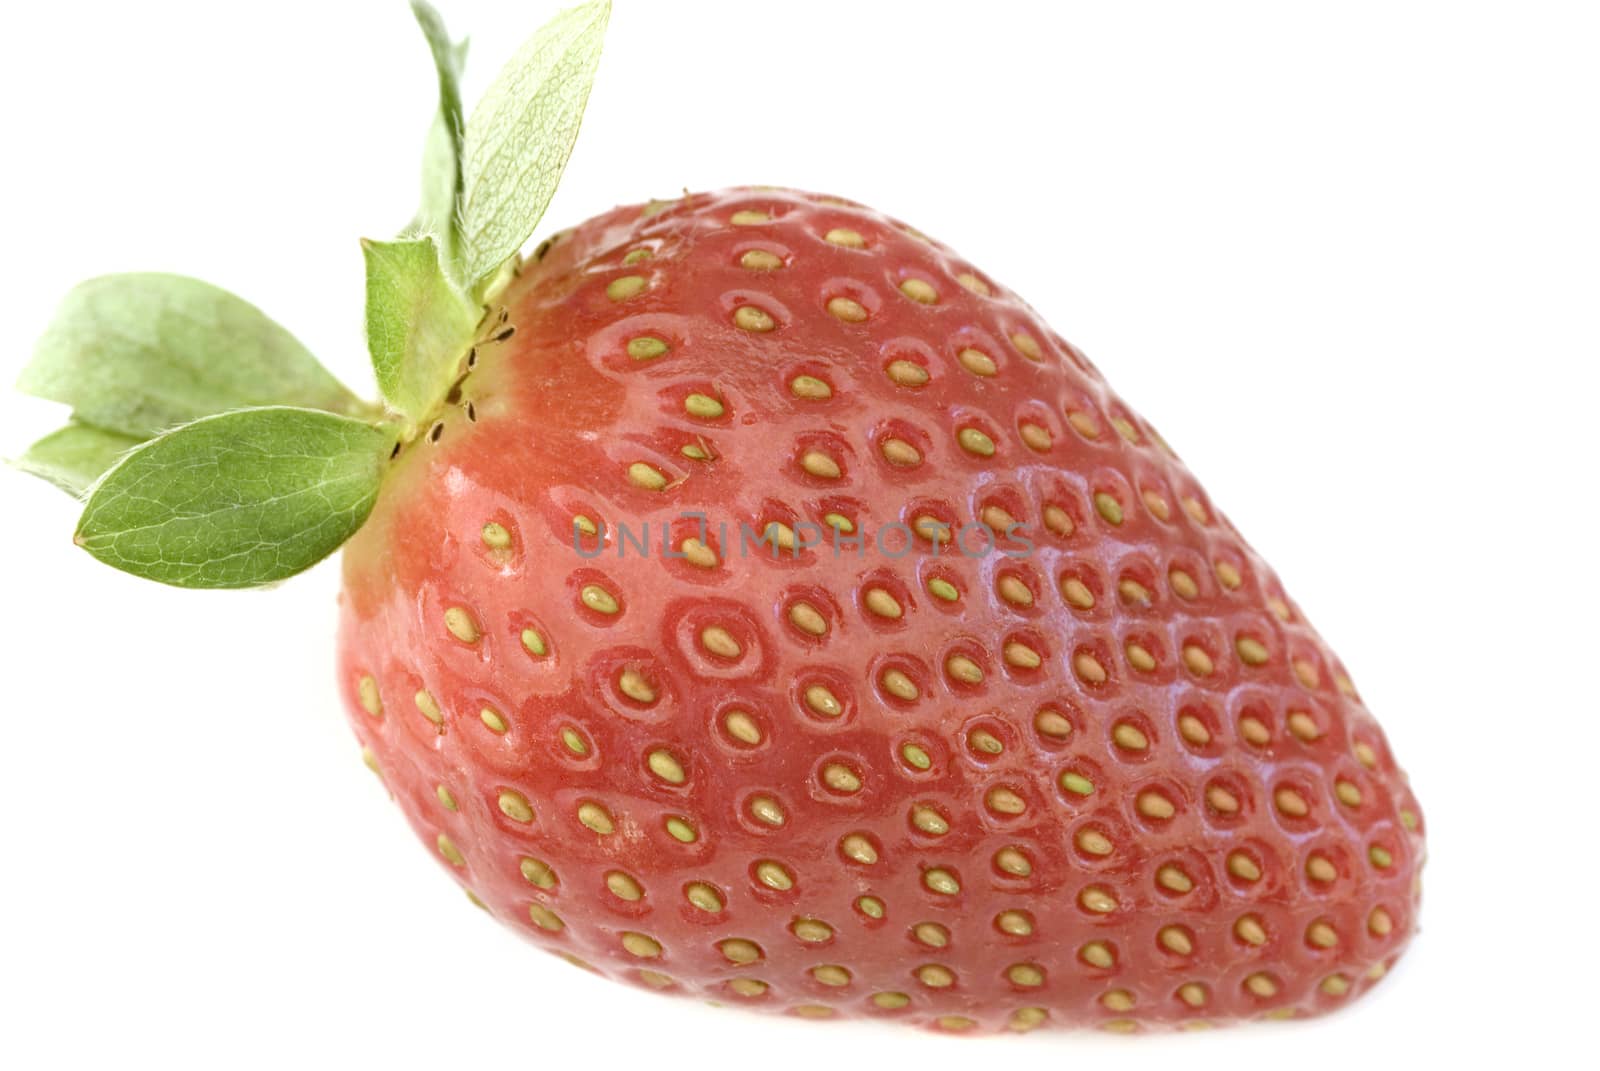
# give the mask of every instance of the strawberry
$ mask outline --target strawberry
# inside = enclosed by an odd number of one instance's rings
[[[82,342],[50,341],[24,385],[75,405],[75,424],[34,449],[30,467],[90,492],[78,541],[108,562],[169,583],[236,587],[279,579],[345,539],[339,681],[363,753],[428,848],[478,905],[529,939],[583,967],[654,989],[806,1017],[866,1016],[961,1032],[1094,1024],[1114,1031],[1314,1014],[1341,1006],[1379,979],[1414,932],[1424,831],[1416,800],[1343,666],[1164,441],[1016,295],[942,245],[890,217],[842,199],[757,187],[620,208],[546,241],[528,260],[489,241],[522,189],[504,183],[475,222],[472,122],[467,123],[448,209],[404,242],[369,244],[368,335],[388,408],[360,404],[224,295],[152,277],[99,285],[95,302],[215,304],[295,387],[201,401],[176,432],[150,426],[138,406],[62,385]],[[564,15],[530,53],[556,73],[593,62],[604,6]],[[446,134],[457,53],[420,7],[442,74]]]

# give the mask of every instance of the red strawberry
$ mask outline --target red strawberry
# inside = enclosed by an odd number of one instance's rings
[[[570,149],[609,10],[603,1],[561,15],[523,50],[464,122],[456,82],[461,55],[426,4],[415,4],[439,68],[441,101],[419,219],[399,241],[368,243],[368,339],[385,405],[361,403],[254,307],[195,280],[153,275],[105,277],[74,290],[23,378],[24,388],[74,407],[70,424],[32,447],[22,464],[87,496],[76,539],[96,557],[141,576],[196,588],[264,585],[305,568],[348,539],[340,655],[343,692],[367,756],[426,843],[480,905],[536,942],[594,970],[658,989],[804,1016],[865,1015],[955,1031],[1088,1024],[1119,1030],[1315,1013],[1339,1006],[1380,978],[1415,928],[1421,812],[1344,669],[1164,442],[1110,391],[1092,365],[1001,285],[905,225],[851,202],[756,188],[615,210],[518,258]]]
[[[1343,668],[1167,446],[1016,296],[952,252],[883,215],[834,199],[772,190],[742,190],[614,211],[553,242],[498,298],[452,408],[397,460],[390,490],[346,552],[342,666],[354,727],[413,826],[487,909],[540,944],[622,980],[799,1015],[872,1015],[961,1030],[1094,1022],[1111,1027],[1312,1013],[1339,1006],[1379,977],[1413,930],[1421,831],[1418,807]],[[862,538],[867,552],[741,546],[739,528],[805,524]],[[927,520],[1014,533],[983,557],[980,531],[964,532],[971,556],[918,535]]]

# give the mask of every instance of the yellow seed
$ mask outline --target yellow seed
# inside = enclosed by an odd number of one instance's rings
[[[1374,867],[1381,869],[1386,869],[1392,865],[1392,854],[1380,845],[1371,845],[1368,854],[1369,860]]]
[[[1164,522],[1170,519],[1170,508],[1166,500],[1157,493],[1148,489],[1142,492],[1141,497],[1150,513],[1158,519]]]
[[[753,249],[742,254],[740,261],[741,266],[748,270],[757,271],[768,271],[775,270],[783,266],[783,260],[775,254],[765,250]]]
[[[861,865],[874,865],[878,860],[880,855],[870,839],[865,834],[853,833],[842,838],[840,844],[840,850],[846,857]]]
[[[927,587],[930,593],[943,601],[950,602],[958,601],[960,594],[959,590],[947,580],[939,577],[933,577],[928,580]]]
[[[1019,434],[1023,441],[1029,448],[1039,452],[1045,452],[1051,448],[1053,441],[1049,431],[1040,425],[1029,422],[1019,424]]]
[[[1096,509],[1102,518],[1112,525],[1120,525],[1123,520],[1123,510],[1119,501],[1113,496],[1106,492],[1095,492],[1094,499]]]
[[[444,612],[444,620],[447,630],[456,638],[464,643],[471,644],[476,643],[481,636],[476,622],[470,612],[461,607],[451,607]]]
[[[955,895],[960,892],[960,883],[953,873],[943,868],[933,868],[924,872],[922,878],[924,886],[932,892],[943,895]]]
[[[1097,941],[1087,943],[1079,949],[1079,957],[1086,963],[1099,969],[1108,969],[1114,965],[1115,959],[1109,947],[1102,942]]]
[[[871,588],[864,597],[864,604],[869,611],[878,616],[893,619],[899,619],[903,613],[902,608],[897,600],[887,591],[881,588]]]
[[[1025,854],[1015,847],[1006,847],[996,852],[993,858],[994,865],[1002,872],[1015,877],[1026,877],[1032,874],[1032,862]]]
[[[1393,926],[1392,918],[1382,907],[1373,909],[1368,918],[1368,929],[1373,935],[1381,937],[1386,936],[1392,932]]]
[[[1008,910],[997,915],[995,919],[995,926],[1004,933],[1014,936],[1030,936],[1034,930],[1033,918],[1024,911]]]
[[[598,529],[594,521],[584,515],[580,514],[573,517],[572,522],[574,531],[583,535],[592,536],[598,534]]]
[[[1135,726],[1126,722],[1115,725],[1113,732],[1113,739],[1117,746],[1127,750],[1144,750],[1148,748],[1148,739],[1144,733]]]
[[[1214,671],[1214,664],[1208,653],[1197,645],[1190,644],[1183,647],[1183,660],[1187,668],[1197,676],[1208,676]]]
[[[898,437],[890,437],[883,440],[880,446],[880,452],[886,461],[898,467],[912,467],[920,464],[922,457],[921,452],[912,444]]]
[[[1070,515],[1062,507],[1051,504],[1046,506],[1043,512],[1044,521],[1048,530],[1063,538],[1072,534],[1075,526]]]
[[[591,802],[585,802],[579,806],[577,813],[580,822],[594,832],[604,835],[610,835],[614,830],[614,823],[612,817],[606,809],[598,804]]]
[[[544,637],[536,630],[532,628],[526,628],[521,631],[520,638],[523,646],[531,654],[537,657],[544,657],[549,651]]]
[[[825,236],[825,240],[833,244],[849,248],[860,249],[865,248],[866,243],[862,235],[853,230],[845,228],[835,228],[828,231]]]
[[[1298,792],[1291,788],[1279,788],[1274,795],[1274,803],[1279,812],[1290,817],[1305,817],[1309,812],[1309,806],[1306,800]]]
[[[526,798],[520,793],[514,790],[507,789],[502,791],[498,794],[497,803],[500,811],[513,821],[520,823],[528,823],[533,820],[534,814]]]
[[[1209,517],[1205,508],[1198,500],[1192,497],[1183,497],[1182,504],[1186,512],[1198,524],[1206,526],[1209,522]]]
[[[453,812],[458,811],[458,804],[453,794],[447,786],[441,784],[436,787],[436,797],[442,806],[446,809]]]
[[[721,941],[718,947],[725,959],[736,965],[746,965],[760,961],[763,957],[763,953],[760,947],[753,942],[742,939],[734,938]]]
[[[794,882],[793,878],[789,871],[779,863],[769,860],[759,863],[756,869],[757,880],[763,885],[777,891],[787,891],[793,888]]]
[[[1015,606],[1031,606],[1033,602],[1032,590],[1025,583],[1015,576],[1009,574],[1000,578],[996,586],[998,594],[1008,603]]]
[[[359,701],[363,709],[370,715],[374,717],[382,717],[383,709],[376,681],[370,676],[362,676],[358,682],[358,691]]]
[[[1215,571],[1218,578],[1225,588],[1232,589],[1238,588],[1242,582],[1241,575],[1235,566],[1228,562],[1219,560],[1215,564]]]
[[[1188,573],[1176,568],[1169,571],[1168,577],[1169,583],[1175,594],[1185,599],[1192,599],[1198,596],[1199,592],[1198,585]]]
[[[691,393],[685,398],[684,407],[687,413],[691,416],[703,419],[716,419],[722,417],[725,413],[725,408],[721,402],[715,398],[701,393]]]
[[[852,794],[861,790],[862,784],[859,776],[855,772],[840,764],[829,764],[822,770],[822,780],[827,787],[837,792]]]
[[[962,655],[951,655],[945,662],[946,672],[950,678],[960,683],[969,684],[977,684],[983,680],[984,675],[980,666],[974,660]]]
[[[1114,989],[1104,993],[1100,999],[1102,1005],[1113,1011],[1129,1011],[1135,1006],[1134,996],[1126,990],[1120,989]]]
[[[1263,746],[1270,742],[1271,734],[1267,727],[1258,719],[1252,716],[1246,715],[1240,719],[1239,727],[1241,736],[1246,742],[1256,746]]]
[[[1245,987],[1255,996],[1265,999],[1276,995],[1278,991],[1278,985],[1268,974],[1257,972],[1248,976],[1245,980]]]
[[[1158,934],[1158,940],[1164,948],[1179,955],[1187,956],[1193,952],[1193,944],[1189,934],[1182,927],[1172,926],[1162,927]]]
[[[1079,832],[1076,838],[1076,843],[1081,850],[1091,855],[1104,856],[1110,855],[1114,850],[1111,841],[1101,832],[1091,829],[1084,829]]]
[[[1097,914],[1106,914],[1117,910],[1118,904],[1114,897],[1105,890],[1095,887],[1090,887],[1083,890],[1079,897],[1079,903],[1084,909]]]
[[[489,730],[497,734],[502,734],[507,731],[508,726],[502,715],[491,708],[485,707],[480,712],[480,720]]]
[[[737,226],[745,226],[756,225],[770,221],[770,216],[764,211],[748,209],[735,211],[730,218],[730,223]]]
[[[970,372],[981,377],[990,377],[996,375],[998,369],[995,361],[987,354],[979,350],[969,347],[961,350],[958,354],[958,361]]]
[[[825,400],[832,396],[832,388],[824,381],[816,377],[808,375],[802,375],[794,378],[790,384],[791,393],[796,397],[813,400]]]
[[[1240,636],[1236,642],[1236,649],[1240,659],[1248,665],[1257,666],[1266,663],[1269,658],[1269,653],[1266,647],[1258,641],[1250,637]]]
[[[992,292],[988,284],[974,273],[967,272],[957,275],[957,283],[969,291],[980,296],[990,296]]]
[[[912,935],[919,943],[932,948],[945,948],[949,942],[949,932],[947,928],[939,924],[930,922],[921,922],[912,927]]]
[[[1359,807],[1362,802],[1362,795],[1359,788],[1351,782],[1343,779],[1336,781],[1335,790],[1335,795],[1342,804],[1351,807]]]
[[[873,995],[872,1000],[877,1007],[888,1010],[903,1008],[911,1002],[908,995],[898,992],[880,992]]]
[[[1022,355],[1030,360],[1039,361],[1043,359],[1043,353],[1037,341],[1030,335],[1021,332],[1010,335],[1010,341]]]
[[[1276,597],[1267,598],[1267,603],[1268,607],[1279,620],[1286,622],[1290,620],[1292,616],[1291,610],[1285,601]]]
[[[765,333],[774,330],[777,325],[772,316],[764,310],[756,306],[744,305],[737,308],[733,315],[733,321],[736,326],[746,331],[754,333]]]
[[[648,248],[636,248],[628,252],[623,259],[623,264],[629,266],[633,265],[653,257],[653,251]]]
[[[1242,941],[1253,946],[1260,946],[1266,943],[1268,936],[1259,919],[1252,915],[1246,915],[1239,918],[1234,925],[1234,933]]]
[[[1004,645],[1003,656],[1007,664],[1020,669],[1038,669],[1042,664],[1042,656],[1033,648],[1018,641],[1012,641]]]
[[[453,866],[459,867],[464,865],[465,860],[462,854],[449,836],[442,833],[437,836],[436,844],[439,854]]]
[[[664,989],[669,988],[676,984],[675,980],[670,976],[660,972],[641,968],[637,973],[640,981],[649,986],[656,989]]]
[[[1410,831],[1415,831],[1418,827],[1420,820],[1417,814],[1413,811],[1409,809],[1401,809],[1399,812],[1399,818],[1403,827]]]
[[[1347,977],[1341,974],[1333,974],[1324,979],[1320,985],[1321,991],[1330,996],[1338,997],[1347,994],[1350,987],[1350,983]]]
[[[656,777],[671,784],[683,784],[686,779],[686,773],[680,761],[669,752],[663,749],[657,749],[648,754],[647,763],[650,770]]]
[[[949,832],[949,824],[943,816],[930,808],[920,807],[913,811],[912,820],[915,827],[924,833],[935,836],[941,836]]]
[[[1292,735],[1301,741],[1308,742],[1314,741],[1320,734],[1316,722],[1310,715],[1303,711],[1294,711],[1289,714],[1286,720],[1286,726]]]
[[[709,652],[719,657],[730,659],[739,657],[742,653],[742,648],[735,637],[726,629],[720,626],[709,626],[700,632],[700,644]]]
[[[870,896],[860,896],[855,902],[856,908],[865,916],[875,919],[882,919],[886,912],[885,906],[880,899]]]
[[[1140,440],[1137,429],[1125,418],[1118,416],[1113,416],[1110,421],[1114,427],[1126,441],[1137,444]]]
[[[1193,880],[1178,864],[1168,864],[1159,868],[1157,872],[1157,882],[1164,888],[1182,895],[1193,890]]]
[[[589,584],[580,589],[580,600],[588,608],[602,614],[611,615],[618,612],[619,605],[616,599],[607,591],[597,585]]]
[[[1320,678],[1316,667],[1310,662],[1303,660],[1295,660],[1292,664],[1292,668],[1299,682],[1308,689],[1314,689],[1318,687]]]
[[[1156,791],[1147,791],[1139,794],[1136,801],[1137,808],[1142,815],[1155,819],[1169,819],[1175,814],[1175,806],[1167,797]]]
[[[1204,986],[1198,983],[1187,983],[1179,987],[1177,992],[1180,999],[1187,1005],[1197,1008],[1205,1006],[1208,1000],[1208,993]]]
[[[947,967],[936,964],[929,964],[918,968],[915,975],[922,984],[931,988],[945,988],[954,984],[955,980],[954,973]]]
[[[843,713],[843,706],[831,690],[820,684],[814,684],[807,687],[804,692],[804,698],[807,706],[816,713],[826,718],[836,718]]]
[[[830,299],[827,303],[827,309],[835,318],[848,323],[859,323],[865,321],[868,317],[868,312],[864,306],[851,298],[840,296]]]
[[[919,697],[920,693],[914,682],[903,671],[896,669],[890,669],[881,675],[880,683],[883,688],[892,695],[902,700],[913,701]]]
[[[761,742],[762,736],[759,726],[749,714],[741,710],[731,710],[724,715],[723,724],[728,734],[738,742],[753,746]]]
[[[661,339],[651,336],[641,336],[631,339],[627,344],[626,350],[629,357],[637,361],[648,360],[660,357],[668,351],[668,344]]]
[[[1099,426],[1092,415],[1084,411],[1078,410],[1072,410],[1067,413],[1068,424],[1083,437],[1091,440],[1098,438],[1100,431]]]
[[[915,388],[925,385],[929,379],[929,374],[922,366],[911,361],[903,359],[898,359],[891,362],[886,368],[886,372],[891,381],[898,385]]]
[[[630,699],[643,704],[653,703],[657,697],[655,689],[637,669],[626,669],[620,675],[618,681],[619,690]]]
[[[904,295],[912,300],[922,304],[936,304],[939,299],[938,294],[932,285],[923,280],[915,278],[907,278],[900,284],[899,289]]]
[[[1241,852],[1235,852],[1228,855],[1226,864],[1229,873],[1242,880],[1249,882],[1258,881],[1263,874],[1257,862],[1249,856]]]
[[[529,915],[531,920],[542,929],[553,932],[560,931],[564,926],[564,922],[552,911],[542,905],[536,903],[529,906]]]
[[[1000,755],[1004,750],[1004,744],[991,733],[984,729],[979,728],[971,731],[968,735],[968,745],[974,751],[986,756]]]
[[[586,756],[589,751],[589,745],[580,733],[570,727],[562,728],[560,733],[563,744],[569,751],[578,756]]]
[[[421,690],[415,693],[414,702],[418,709],[428,721],[437,726],[443,726],[443,714],[437,703],[430,693],[425,690]]]
[[[639,958],[657,958],[661,953],[662,949],[660,944],[655,939],[643,934],[632,932],[622,934],[622,944],[625,950],[632,955]]]
[[[1020,815],[1026,811],[1026,802],[1012,790],[1004,787],[997,787],[990,790],[986,796],[986,804],[990,810],[1000,814],[1009,815]]]
[[[1207,789],[1206,798],[1208,805],[1214,810],[1220,813],[1227,814],[1236,813],[1239,809],[1239,801],[1230,791],[1219,785],[1214,785]]]
[[[644,277],[637,275],[629,275],[614,279],[606,286],[606,295],[612,302],[620,302],[635,297],[646,289],[647,281]]]
[[[1370,769],[1377,768],[1377,756],[1372,747],[1364,742],[1356,742],[1352,749],[1354,755],[1362,765]]]
[[[1337,934],[1331,925],[1324,921],[1319,920],[1312,923],[1307,929],[1306,940],[1312,946],[1325,949],[1335,947],[1338,941]]]
[[[1184,713],[1179,720],[1179,730],[1185,740],[1196,746],[1205,746],[1210,742],[1211,734],[1202,721],[1193,715]]]
[[[609,890],[619,898],[628,901],[639,901],[643,895],[643,890],[635,878],[621,871],[613,871],[605,874],[605,882]]]
[[[1092,608],[1096,601],[1092,592],[1078,577],[1063,577],[1060,587],[1064,598],[1073,608],[1081,610],[1087,610]]]
[[[975,428],[963,428],[958,433],[957,440],[962,449],[970,454],[981,457],[991,457],[995,452],[995,445],[991,438],[980,430]]]
[[[634,462],[628,466],[627,475],[631,483],[640,488],[651,491],[662,491],[667,485],[668,481],[665,475],[658,469],[644,462]]]
[[[1100,684],[1105,682],[1108,676],[1104,668],[1094,656],[1086,652],[1079,652],[1074,659],[1074,668],[1076,675],[1087,683],[1094,684]]]
[[[703,543],[697,537],[688,537],[681,542],[679,552],[687,562],[697,567],[705,569],[715,568],[719,561],[715,550]]]
[[[842,473],[840,466],[835,460],[819,450],[808,450],[802,455],[801,466],[809,474],[815,477],[832,480],[840,477]]]
[[[1323,883],[1328,883],[1336,880],[1338,873],[1333,864],[1325,857],[1319,854],[1314,854],[1307,860],[1306,869],[1307,875],[1311,880]]]
[[[822,636],[827,630],[827,621],[811,604],[804,602],[798,602],[789,610],[789,619],[800,630],[812,636]]]
[[[554,887],[557,881],[555,873],[549,865],[540,860],[524,857],[519,861],[519,868],[525,880],[538,888],[547,889]]]
[[[757,796],[750,800],[749,807],[752,814],[758,821],[775,828],[783,826],[786,821],[786,814],[781,805],[773,798],[766,796]]]
[[[1068,771],[1060,775],[1059,782],[1063,789],[1076,795],[1087,796],[1094,792],[1094,783],[1079,773]]]
[[[832,938],[834,934],[833,928],[825,922],[810,918],[802,918],[796,920],[793,925],[793,931],[796,937],[802,941],[810,943],[822,943]]]
[[[1142,672],[1151,672],[1157,667],[1157,661],[1151,653],[1137,642],[1129,641],[1125,648],[1125,655],[1130,665],[1136,670]]]
[[[822,965],[812,968],[810,972],[813,978],[821,984],[833,987],[841,987],[849,984],[852,976],[846,968],[836,965]]]
[[[1020,987],[1036,987],[1042,985],[1044,980],[1044,973],[1037,965],[1028,963],[1011,965],[1007,970],[1007,977],[1014,984]]]

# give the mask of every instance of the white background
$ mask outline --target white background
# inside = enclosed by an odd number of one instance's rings
[[[749,182],[790,184],[860,198],[943,239],[1028,298],[1174,443],[1347,661],[1411,775],[1432,827],[1422,934],[1391,979],[1348,1012],[1316,1022],[1142,1040],[1080,1035],[961,1041],[881,1027],[804,1024],[671,1001],[598,981],[520,943],[465,904],[360,765],[331,684],[336,569],[325,566],[272,593],[184,594],[116,575],[70,547],[74,504],[41,482],[0,471],[0,711],[6,799],[0,894],[0,1065],[277,1065],[849,1068],[884,1063],[1348,1068],[1403,1059],[1555,1057],[1594,1017],[1597,738],[1595,492],[1600,227],[1595,14],[1579,4],[1337,4],[703,3],[620,0],[583,134],[544,231],[650,195]],[[434,82],[422,42],[401,3],[26,4],[6,15],[0,371],[14,377],[62,291],[84,275],[151,268],[197,274],[249,296],[364,390],[359,235],[387,236],[408,218]],[[451,0],[449,25],[474,37],[468,99],[554,3]],[[9,395],[0,404],[0,451],[13,455],[57,414]]]

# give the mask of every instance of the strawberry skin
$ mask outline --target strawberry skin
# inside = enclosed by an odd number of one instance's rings
[[[962,1032],[1092,1024],[1114,1030],[1312,1014],[1340,1007],[1379,979],[1414,932],[1424,825],[1404,777],[1341,664],[1178,459],[1086,361],[1007,289],[903,224],[848,202],[785,191],[745,189],[619,209],[559,237],[493,297],[470,366],[437,422],[399,453],[375,513],[347,547],[340,654],[342,685],[357,737],[415,830],[481,906],[543,947],[609,976],[680,994],[803,1016],[869,1016]],[[844,540],[780,553],[740,537],[776,522],[813,543],[842,523]]]

